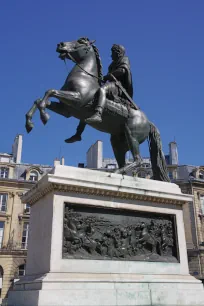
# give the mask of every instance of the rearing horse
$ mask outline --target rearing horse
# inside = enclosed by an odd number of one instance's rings
[[[61,59],[69,59],[75,62],[76,64],[69,74],[61,90],[56,90],[52,89],[47,91],[42,99],[36,100],[32,107],[26,115],[26,127],[28,134],[34,126],[31,120],[33,115],[37,108],[39,109],[42,122],[46,124],[49,118],[49,114],[44,111],[47,108],[55,112],[68,118],[73,116],[81,120],[88,118],[94,113],[94,108],[95,98],[97,91],[101,85],[102,77],[102,66],[98,50],[94,44],[87,38],[80,38],[79,40],[70,42],[62,42],[57,45],[57,51]],[[118,173],[123,173],[141,164],[141,159],[139,149],[139,145],[148,139],[153,173],[153,178],[157,180],[169,181],[164,157],[161,145],[160,135],[154,124],[150,122],[142,111],[131,108],[128,111],[126,106],[107,99],[106,107],[104,111],[101,123],[91,123],[90,125],[97,130],[111,134],[111,143],[115,157],[119,167]],[[134,162],[130,165],[125,165],[125,155],[130,149]],[[47,99],[51,97],[58,98],[59,102],[51,102]]]

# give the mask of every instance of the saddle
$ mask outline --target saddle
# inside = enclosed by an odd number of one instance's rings
[[[106,101],[106,105],[104,111],[112,114],[120,116],[124,118],[128,118],[129,110],[131,108],[133,108],[129,102],[128,100],[118,96],[113,96],[111,100],[107,98]],[[88,103],[85,107],[92,108],[94,108],[95,103],[95,99],[92,100],[92,101]]]

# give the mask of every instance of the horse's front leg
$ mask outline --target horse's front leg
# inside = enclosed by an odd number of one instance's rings
[[[41,120],[43,123],[44,124],[46,124],[50,117],[48,113],[46,112],[45,111],[46,106],[50,104],[49,100],[48,102],[49,97],[53,97],[53,95],[55,91],[54,89],[51,89],[47,91],[44,96],[40,103],[37,105],[40,112],[40,116]]]
[[[25,126],[28,134],[32,129],[33,129],[34,125],[32,121],[31,120],[38,107],[38,105],[41,101],[41,99],[37,99],[39,100],[36,100],[31,108],[26,114],[26,122]]]
[[[48,98],[53,97],[57,98],[61,101],[68,105],[72,106],[74,103],[82,101],[81,100],[81,96],[79,92],[65,91],[50,89],[45,94],[45,95],[42,100],[38,105],[38,108],[40,112],[40,116],[43,123],[46,124],[49,119],[49,114],[45,112],[45,107],[51,103],[48,100]]]

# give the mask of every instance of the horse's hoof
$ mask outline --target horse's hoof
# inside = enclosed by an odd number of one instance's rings
[[[30,133],[34,126],[34,124],[32,123],[26,123],[26,125],[25,125],[27,133]]]
[[[41,116],[41,120],[45,126],[45,124],[46,124],[50,117],[51,116],[47,113],[43,113],[45,114],[41,114],[40,118]]]
[[[126,173],[124,169],[118,169],[114,171],[114,173],[119,174],[125,175]]]
[[[43,100],[41,98],[37,99],[34,103],[35,104],[38,106],[38,104]]]

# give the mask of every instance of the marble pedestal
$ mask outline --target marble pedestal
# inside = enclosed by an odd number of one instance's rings
[[[51,173],[42,178],[23,198],[24,202],[31,204],[31,212],[26,275],[20,281],[16,283],[14,289],[9,293],[8,306],[116,306],[143,305],[147,306],[172,305],[204,305],[204,292],[202,283],[189,275],[183,218],[182,206],[192,200],[192,196],[182,194],[178,186],[174,184],[137,178],[102,172],[64,166],[56,166]],[[63,238],[64,207],[65,203],[84,206],[116,209],[131,212],[144,212],[166,214],[175,216],[178,251],[178,262],[119,260],[108,260],[63,258],[62,250]]]

